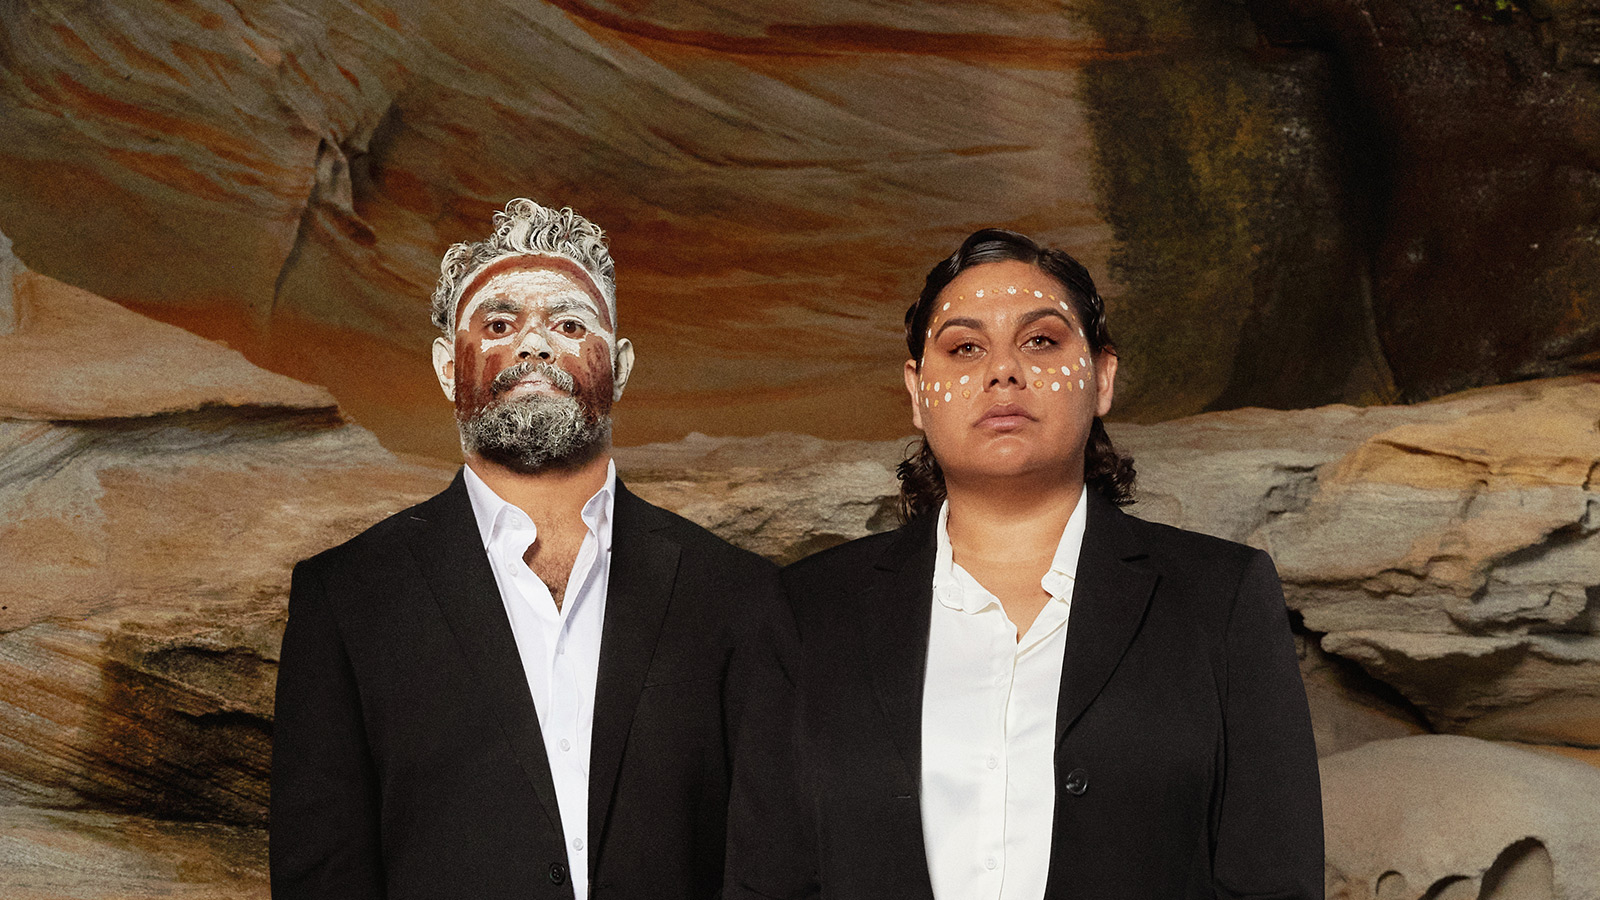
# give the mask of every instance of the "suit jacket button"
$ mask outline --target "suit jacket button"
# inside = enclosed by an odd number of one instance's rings
[[[551,882],[556,885],[561,885],[565,883],[567,875],[567,869],[562,863],[552,863],[549,868],[548,874]]]
[[[1084,794],[1087,788],[1088,780],[1086,771],[1080,768],[1071,771],[1067,776],[1063,785],[1064,789],[1069,793],[1076,796]]]

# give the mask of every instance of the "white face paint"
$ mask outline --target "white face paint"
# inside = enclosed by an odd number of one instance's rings
[[[469,379],[481,401],[486,383],[498,373],[522,361],[547,361],[568,372],[584,384],[610,377],[612,400],[619,399],[632,366],[633,352],[629,342],[618,338],[606,303],[580,273],[564,270],[571,262],[553,258],[542,264],[532,257],[528,263],[496,272],[459,302],[454,342],[441,339],[435,343],[435,367],[446,394],[456,400],[458,380]],[[529,388],[538,388],[537,380],[529,380]]]
[[[592,295],[577,279],[561,271],[534,268],[512,270],[495,275],[471,296],[457,318],[457,333],[475,330],[475,316],[482,310],[484,323],[502,322],[507,333],[498,337],[491,329],[480,339],[480,350],[513,345],[520,339],[519,326],[537,324],[527,320],[544,319],[544,338],[557,354],[580,356],[583,340],[590,335],[598,337],[606,346],[608,355],[616,359],[616,337],[603,303]]]

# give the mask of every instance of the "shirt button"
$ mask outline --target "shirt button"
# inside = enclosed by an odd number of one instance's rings
[[[559,744],[561,750],[566,751],[570,750],[570,742],[566,739],[560,739]]]
[[[584,842],[582,838],[575,838],[573,842],[574,849],[581,851],[584,846]]]
[[[994,755],[989,755],[986,761],[987,767],[990,769],[996,769],[998,766],[998,758]]]
[[[985,860],[986,869],[993,870],[997,867],[997,861],[992,857],[990,857]]]

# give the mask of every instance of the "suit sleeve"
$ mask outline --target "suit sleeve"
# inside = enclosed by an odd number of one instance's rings
[[[386,895],[380,851],[376,777],[363,726],[359,695],[354,673],[328,603],[325,587],[310,563],[300,563],[293,572],[289,616],[281,650],[275,707],[269,855],[272,896],[277,900],[376,900]]]
[[[791,609],[775,583],[770,598],[766,596],[750,638],[735,659],[735,670],[745,698],[737,720],[733,774],[730,796],[728,848],[723,897],[727,900],[799,900],[821,896],[815,875],[814,838],[801,774],[798,747],[798,639]]]
[[[1318,767],[1310,717],[1280,582],[1270,557],[1259,551],[1252,555],[1240,582],[1226,630],[1225,770],[1213,866],[1216,894],[1222,898],[1317,898],[1324,897],[1323,825]]]

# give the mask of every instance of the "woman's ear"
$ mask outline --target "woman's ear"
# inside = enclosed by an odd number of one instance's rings
[[[905,386],[911,402],[913,426],[920,431],[924,429],[922,418],[922,393],[919,388],[920,381],[918,361],[908,359],[905,363],[904,370],[904,376]]]
[[[1097,392],[1096,416],[1105,416],[1109,411],[1113,403],[1115,377],[1117,369],[1118,359],[1113,352],[1103,351],[1095,357],[1095,381]]]

